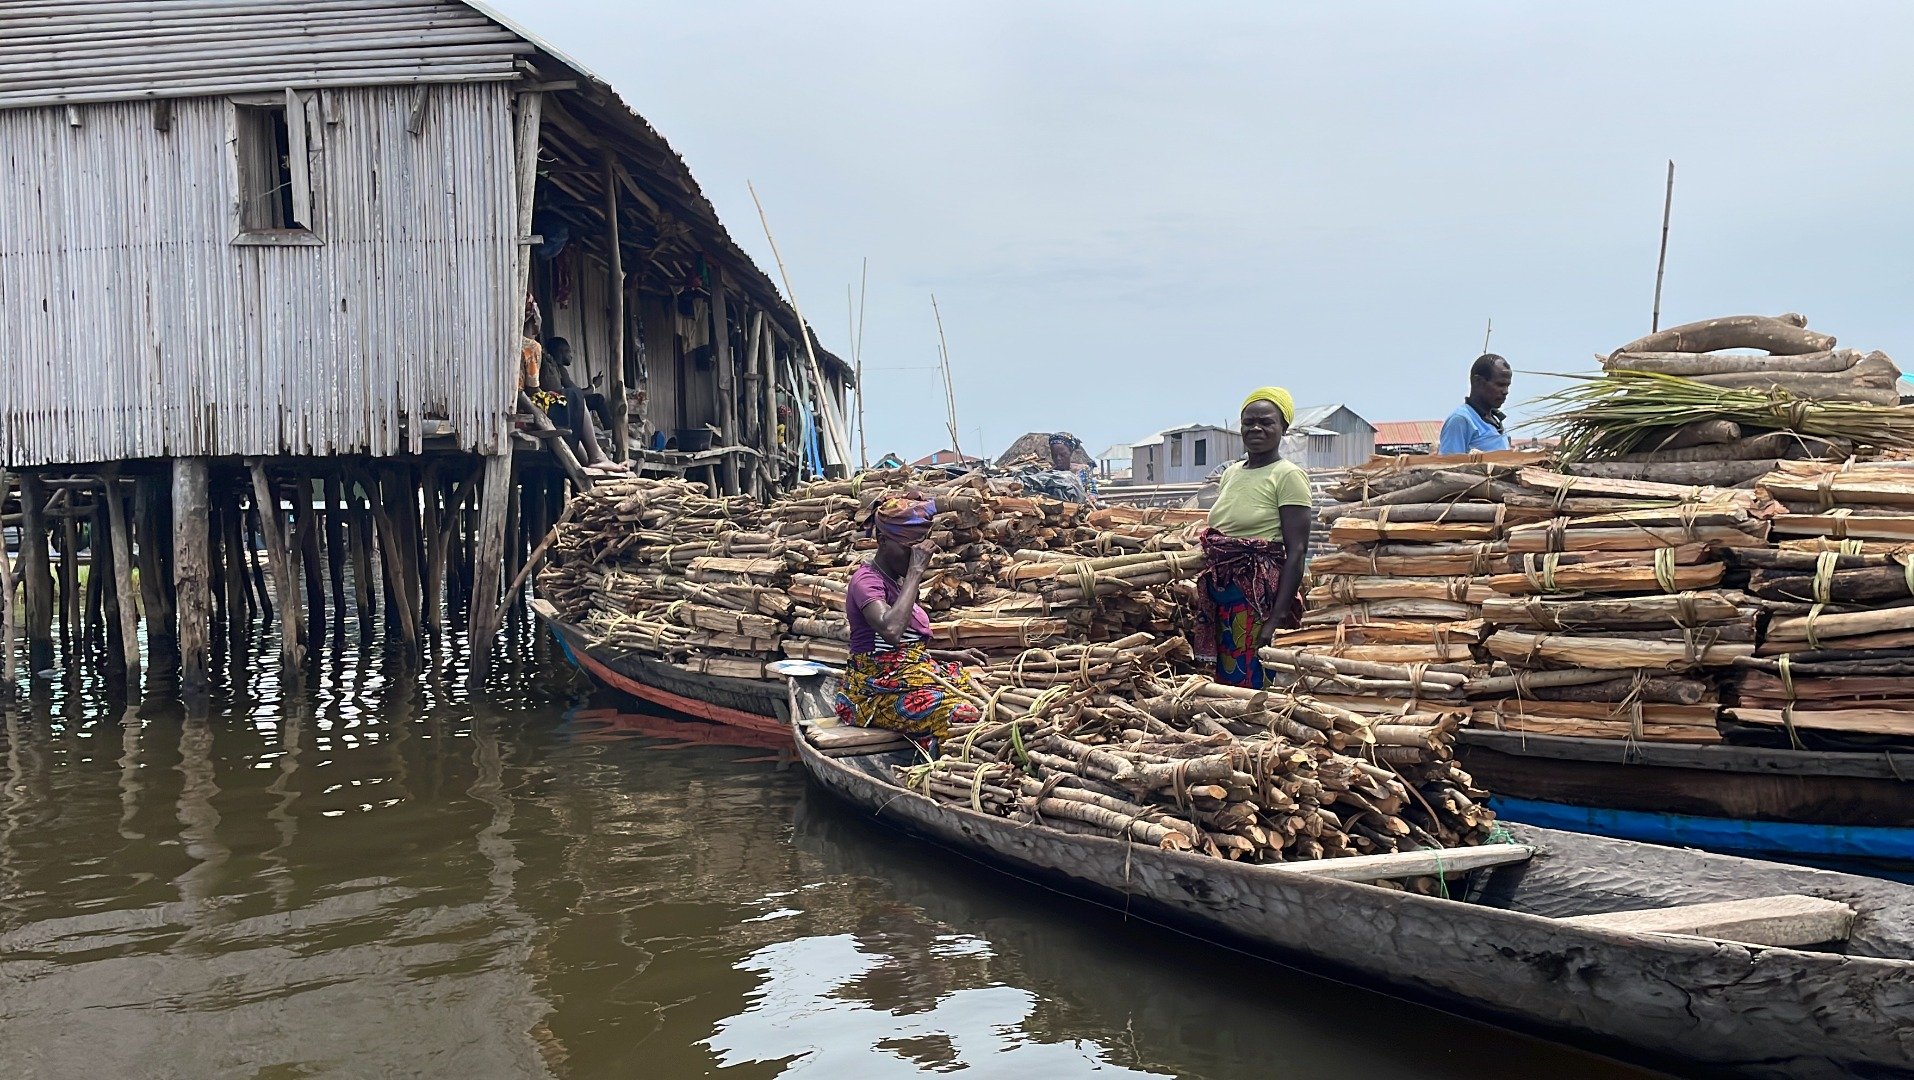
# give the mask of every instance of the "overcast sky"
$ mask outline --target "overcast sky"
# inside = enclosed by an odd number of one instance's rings
[[[1494,349],[1523,371],[1573,371],[1648,328],[1667,158],[1678,163],[1662,325],[1731,313],[1799,311],[1846,344],[1914,360],[1914,62],[1914,5],[1902,3],[1031,3],[641,3],[607,0],[496,0],[500,8],[615,85],[681,152],[739,243],[776,276],[745,183],[764,198],[804,310],[831,348],[848,357],[846,290],[870,258],[865,354],[869,449],[915,456],[948,444],[929,295],[936,294],[950,343],[963,449],[996,454],[1025,430],[1072,429],[1095,451],[1177,424],[1230,419],[1249,388],[1282,383],[1305,405],[1341,401],[1371,420],[1441,418],[1459,402],[1491,316]],[[1519,374],[1511,405],[1551,388],[1560,381]]]

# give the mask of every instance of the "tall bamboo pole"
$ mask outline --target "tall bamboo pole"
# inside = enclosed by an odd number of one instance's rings
[[[813,347],[809,325],[802,312],[789,278],[787,268],[770,229],[767,216],[754,187],[747,181],[747,186],[759,214],[760,220],[783,282],[786,295],[799,322],[800,335],[812,378],[819,391],[820,403],[827,435],[838,460],[847,465],[850,459],[848,442],[836,411],[836,402],[831,398]]]
[[[940,368],[943,377],[947,409],[947,427],[952,440],[952,449],[957,455],[960,464],[964,461],[965,457],[959,444],[959,432],[947,345],[941,321],[941,314],[933,292],[930,297],[939,338],[940,360]]]
[[[856,327],[853,339],[854,373],[855,381],[857,438],[859,450],[860,469],[869,469],[868,448],[865,434],[864,417],[864,370],[862,362],[862,345],[868,274],[868,257],[862,261],[858,302]]]
[[[1652,314],[1651,319],[1651,333],[1659,330],[1659,315],[1672,205],[1672,197],[1675,169],[1675,164],[1671,158],[1668,162],[1665,199]]]

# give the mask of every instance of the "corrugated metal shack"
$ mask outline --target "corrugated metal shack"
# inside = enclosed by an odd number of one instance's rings
[[[587,70],[482,5],[444,0],[21,0],[0,5],[0,307],[7,319],[13,377],[0,383],[0,463],[20,476],[27,635],[35,671],[52,663],[56,616],[67,666],[93,655],[140,687],[142,616],[150,671],[178,671],[188,691],[206,686],[208,653],[235,629],[278,613],[285,670],[296,677],[350,611],[364,636],[383,612],[389,640],[408,653],[462,615],[476,673],[566,495],[593,468],[695,473],[725,490],[765,494],[841,464],[846,366],[818,347],[770,279],[737,247],[680,159],[660,135]],[[84,550],[94,566],[83,590],[75,564]],[[16,663],[8,618],[7,675]]]

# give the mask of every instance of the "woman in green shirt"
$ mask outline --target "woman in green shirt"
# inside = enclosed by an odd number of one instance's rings
[[[1247,458],[1226,468],[1201,541],[1208,565],[1199,578],[1194,616],[1194,648],[1199,661],[1213,661],[1217,682],[1261,689],[1265,677],[1256,652],[1270,641],[1272,629],[1298,627],[1302,612],[1300,590],[1313,518],[1313,505],[1307,475],[1301,467],[1280,457],[1281,440],[1294,416],[1294,401],[1284,388],[1266,387],[1252,392],[1241,407],[1240,427]]]

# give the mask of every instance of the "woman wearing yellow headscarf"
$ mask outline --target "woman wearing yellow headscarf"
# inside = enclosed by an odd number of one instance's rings
[[[1195,651],[1199,660],[1214,661],[1216,681],[1261,689],[1265,677],[1256,652],[1270,641],[1272,629],[1298,626],[1303,611],[1299,595],[1312,525],[1313,507],[1307,474],[1301,467],[1280,457],[1281,441],[1295,415],[1292,396],[1280,387],[1264,387],[1249,394],[1240,411],[1240,428],[1247,459],[1229,465],[1221,476],[1219,492],[1200,540],[1208,563],[1198,582],[1193,622]]]

